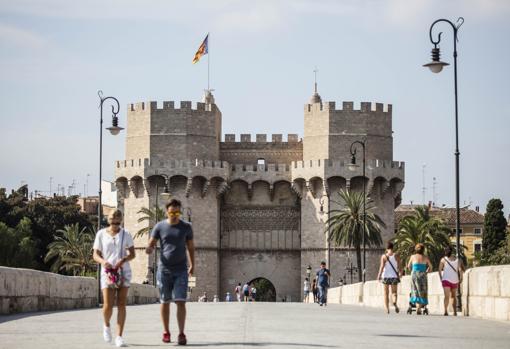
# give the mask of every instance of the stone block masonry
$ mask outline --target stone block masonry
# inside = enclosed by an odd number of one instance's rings
[[[355,253],[346,246],[329,246],[325,232],[328,210],[342,209],[338,194],[340,190],[361,191],[364,183],[386,225],[382,235],[384,243],[394,235],[394,207],[399,204],[404,183],[405,163],[393,160],[392,105],[363,102],[358,109],[352,102],[344,102],[341,109],[333,102],[323,102],[317,92],[304,110],[304,135],[302,140],[296,134],[225,134],[223,142],[221,135],[222,114],[209,92],[204,104],[198,103],[195,108],[191,102],[147,102],[132,104],[128,109],[128,122],[125,160],[118,162],[115,171],[120,204],[125,213],[125,228],[134,234],[149,222],[138,223],[140,208],[166,205],[160,194],[166,191],[183,203],[183,219],[192,221],[196,241],[196,285],[192,291],[193,300],[204,292],[224,298],[234,284],[265,278],[275,287],[277,299],[297,300],[301,298],[305,270],[308,265],[315,269],[322,260],[327,260],[333,275],[332,284],[344,276],[348,258]],[[349,148],[353,140],[367,140],[367,165],[366,178],[362,177],[361,167],[353,171],[347,167],[350,157]],[[152,259],[141,252],[133,263],[135,281],[153,280]],[[372,247],[367,254],[367,265],[376,265],[382,249]],[[136,240],[135,245],[142,250],[147,243],[147,238]],[[376,268],[367,268],[367,279],[375,278]],[[361,149],[358,149],[358,163],[361,163]]]

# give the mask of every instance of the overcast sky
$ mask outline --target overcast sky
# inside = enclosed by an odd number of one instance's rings
[[[127,103],[150,100],[199,101],[207,84],[207,59],[193,66],[190,61],[206,33],[210,32],[211,86],[223,115],[223,133],[296,133],[303,136],[303,107],[313,93],[313,68],[318,67],[319,92],[324,101],[367,101],[393,104],[394,160],[407,162],[403,203],[422,203],[422,170],[425,163],[425,201],[433,200],[433,177],[437,179],[436,196],[438,204],[454,205],[454,110],[453,65],[434,75],[421,66],[430,60],[429,26],[434,20],[443,17],[455,21],[462,15],[466,21],[459,31],[458,56],[461,171],[461,202],[484,208],[491,197],[502,198],[507,214],[510,203],[510,67],[510,1],[500,0],[386,0],[311,1],[297,0],[267,1],[136,1],[0,0],[0,165],[0,187],[15,188],[25,181],[31,190],[48,191],[51,176],[54,191],[58,184],[68,187],[76,180],[76,193],[83,193],[89,173],[89,195],[97,192],[99,115],[97,89],[121,101],[120,123],[124,125]],[[104,179],[113,179],[113,161],[124,158],[125,132],[116,137],[104,134]],[[452,64],[453,33],[450,27],[442,24],[442,58]]]

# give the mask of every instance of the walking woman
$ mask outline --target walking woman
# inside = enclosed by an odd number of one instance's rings
[[[424,254],[425,248],[421,242],[415,245],[415,253],[410,258],[407,266],[411,271],[411,297],[410,302],[417,305],[417,315],[422,315],[422,309],[426,307],[428,303],[428,286],[427,273],[433,270],[432,265],[428,257]]]
[[[389,307],[389,293],[391,288],[392,299],[392,303],[395,309],[395,313],[399,313],[399,309],[397,305],[397,291],[398,283],[400,283],[401,272],[400,271],[400,260],[399,256],[394,253],[393,249],[394,247],[393,242],[389,241],[386,248],[385,254],[382,255],[380,261],[380,266],[378,275],[377,279],[382,281],[384,288],[384,303],[386,311],[389,315],[390,312]]]
[[[108,217],[109,227],[99,230],[96,235],[93,247],[93,257],[95,261],[101,265],[101,286],[103,297],[103,316],[104,320],[103,337],[106,342],[111,342],[112,338],[110,323],[113,311],[114,302],[116,297],[117,309],[117,335],[115,339],[115,344],[118,348],[126,346],[122,337],[126,316],[126,303],[131,277],[131,270],[129,265],[129,261],[135,258],[135,252],[133,240],[131,236],[125,229],[121,228],[123,218],[121,210],[114,210]]]
[[[441,259],[439,266],[439,275],[441,279],[444,292],[444,315],[448,317],[448,308],[450,297],[452,301],[453,315],[457,317],[457,311],[456,292],[462,280],[462,274],[464,271],[464,267],[462,261],[453,256],[451,247],[447,247],[445,250],[445,257]]]

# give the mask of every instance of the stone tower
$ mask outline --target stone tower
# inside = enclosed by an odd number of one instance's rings
[[[221,114],[209,90],[201,103],[193,108],[191,102],[181,102],[177,109],[172,102],[163,102],[161,108],[154,102],[132,104],[128,108],[126,160],[116,163],[116,182],[119,192],[119,207],[125,211],[125,226],[133,235],[148,223],[138,223],[140,207],[165,206],[161,194],[166,191],[183,202],[183,218],[192,220],[196,249],[196,286],[191,296],[192,300],[204,291],[222,297],[237,284],[264,278],[274,286],[277,300],[299,300],[302,295],[302,284],[308,264],[315,268],[322,260],[329,259],[334,281],[344,277],[348,256],[354,252],[343,246],[329,246],[326,238],[325,227],[329,209],[337,209],[339,189],[361,190],[363,181],[377,207],[377,212],[386,223],[383,240],[391,239],[393,232],[393,210],[399,200],[404,181],[404,164],[393,160],[391,119],[392,109],[379,104],[361,103],[361,110],[354,110],[352,102],[344,102],[342,108],[337,109],[334,102],[323,102],[316,90],[304,112],[305,131],[303,140],[290,133],[284,141],[282,134],[257,134],[253,142],[250,134],[242,134],[239,141],[230,133],[221,142]],[[134,241],[139,254],[132,264],[135,281],[152,280],[152,260],[143,253],[148,237],[143,237]],[[348,170],[349,148],[352,142],[361,139],[366,140],[367,154],[366,178],[362,177],[361,169]],[[367,265],[367,280],[375,277],[380,247],[368,250]]]

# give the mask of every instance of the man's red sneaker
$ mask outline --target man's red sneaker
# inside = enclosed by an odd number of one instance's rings
[[[171,341],[170,333],[168,332],[164,332],[163,334],[162,341],[165,343],[170,343]]]
[[[182,333],[178,335],[178,345],[185,345],[187,344],[187,340],[185,334]]]

